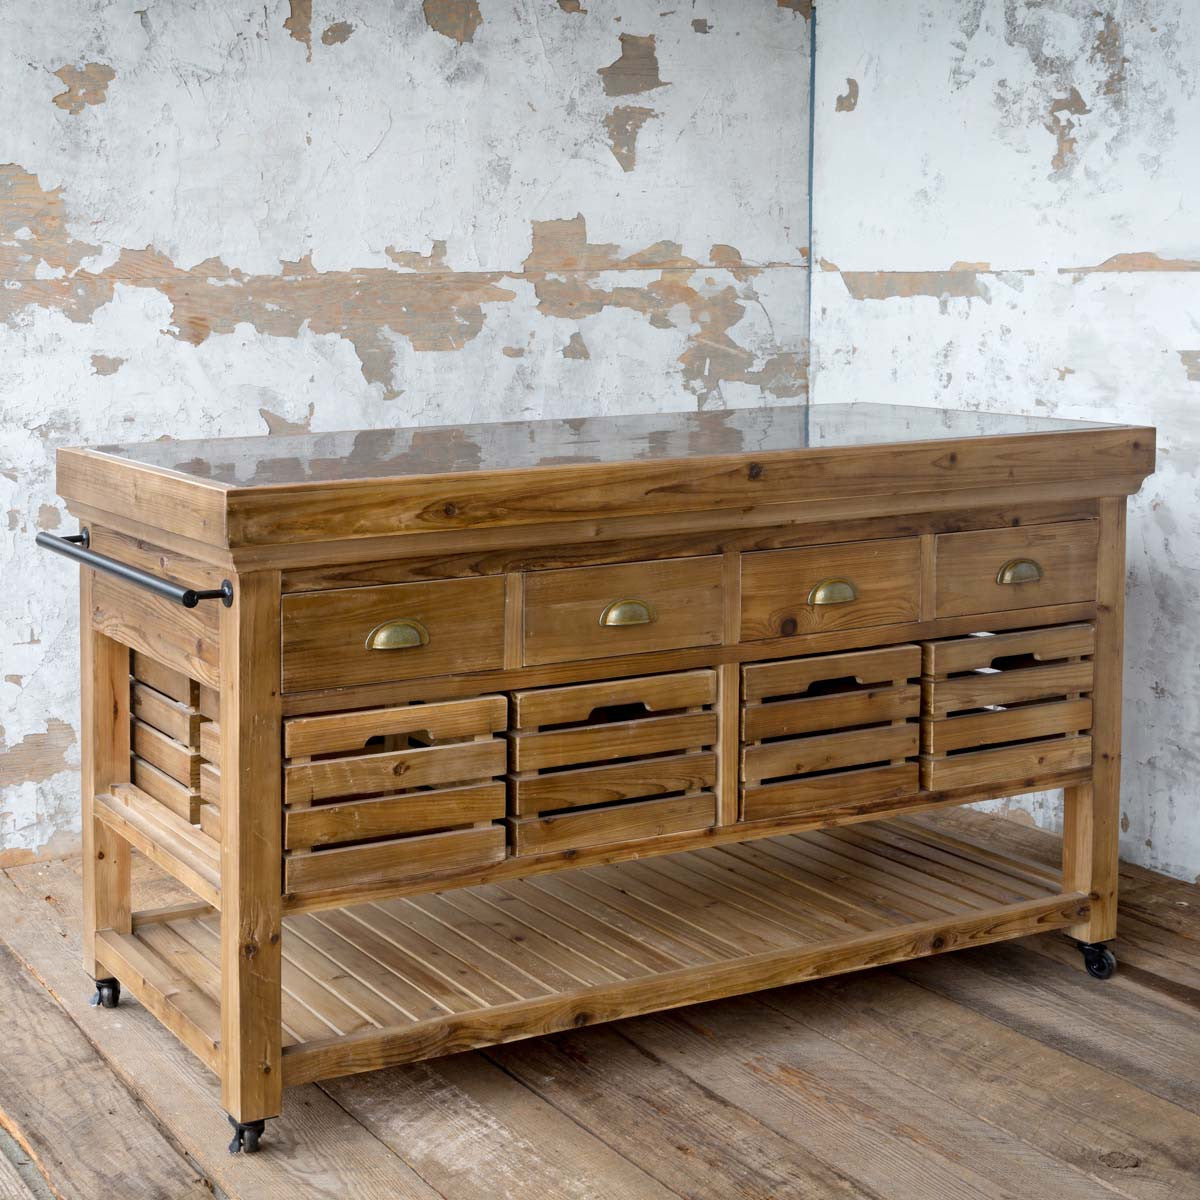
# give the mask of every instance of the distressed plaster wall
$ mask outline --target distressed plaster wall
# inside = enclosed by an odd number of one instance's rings
[[[859,0],[819,5],[816,32],[812,318],[814,402],[859,398],[1158,425],[1159,471],[1130,503],[1122,855],[1188,879],[1200,875],[1200,686],[1200,507],[1196,480],[1200,457],[1200,11],[1193,0]],[[1036,796],[1016,805],[1043,825],[1058,824],[1058,797]]]
[[[35,530],[66,528],[53,486],[53,449],[61,444],[577,414],[795,402],[806,395],[809,5],[805,0],[696,0],[666,8],[636,0],[196,0],[0,0],[0,561],[0,866],[77,846],[78,693],[75,571],[32,547]]]

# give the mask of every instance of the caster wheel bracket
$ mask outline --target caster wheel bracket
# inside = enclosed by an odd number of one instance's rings
[[[1116,971],[1117,961],[1113,953],[1106,943],[1085,943],[1079,942],[1078,947],[1084,957],[1084,964],[1088,974],[1095,978],[1103,980],[1111,978]]]
[[[248,1122],[239,1122],[229,1115],[228,1120],[234,1131],[234,1135],[228,1148],[230,1154],[244,1153],[248,1154],[258,1152],[260,1145],[260,1140],[265,1130],[265,1119]]]
[[[119,981],[115,978],[100,978],[95,981],[96,989],[90,1000],[90,1004],[94,1007],[115,1008],[119,1006],[121,990]]]

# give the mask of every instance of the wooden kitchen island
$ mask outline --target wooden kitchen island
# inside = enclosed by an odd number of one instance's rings
[[[1093,975],[1111,975],[1116,891],[1126,498],[1154,467],[1154,430],[869,403],[106,446],[58,452],[58,486],[82,533],[38,541],[81,562],[85,966],[106,1006],[128,989],[219,1076],[237,1148],[253,1151],[286,1086],[1046,930],[1067,929]],[[1050,788],[1066,789],[1061,872],[923,825],[921,811]],[[139,851],[196,894],[185,906],[133,911],[130,850]]]

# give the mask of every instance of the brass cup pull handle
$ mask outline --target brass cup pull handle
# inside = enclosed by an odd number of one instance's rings
[[[599,625],[606,627],[625,627],[652,624],[656,619],[656,614],[652,606],[647,602],[635,599],[619,599],[608,604],[600,614]]]
[[[1044,574],[1042,567],[1037,561],[1027,558],[1017,558],[1007,561],[999,570],[996,577],[997,584],[1004,585],[1013,585],[1040,581]]]
[[[858,591],[853,582],[843,578],[832,578],[817,583],[809,592],[807,601],[810,606],[834,605],[852,602],[858,599]]]
[[[371,630],[366,639],[365,645],[368,650],[392,651],[418,648],[429,643],[430,637],[427,628],[420,622],[413,619],[397,619],[382,623]]]

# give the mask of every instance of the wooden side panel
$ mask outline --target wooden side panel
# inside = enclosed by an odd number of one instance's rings
[[[93,629],[191,678],[214,687],[220,684],[218,612],[223,606],[218,603],[207,603],[188,609],[115,577],[97,572],[91,590],[90,616]]]

